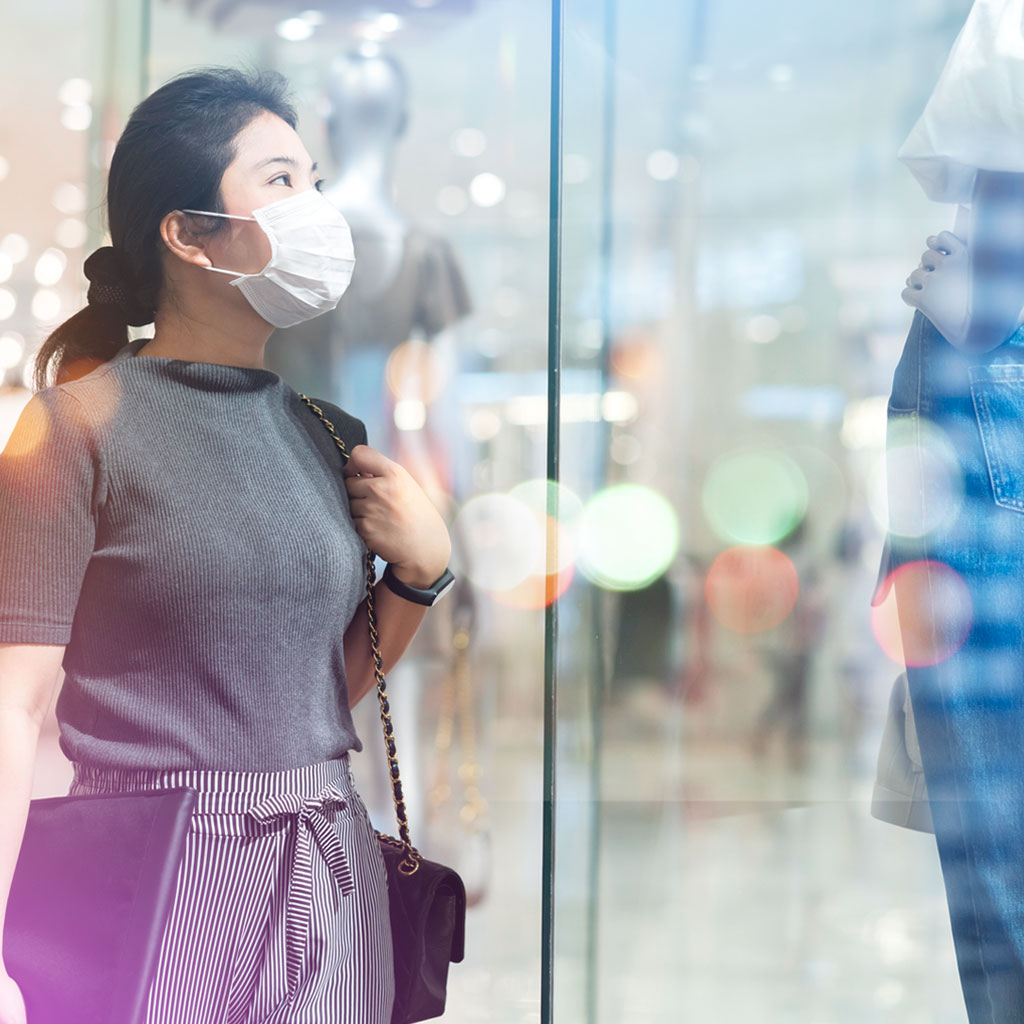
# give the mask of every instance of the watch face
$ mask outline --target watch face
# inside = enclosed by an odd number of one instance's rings
[[[435,604],[451,590],[454,586],[456,581],[453,576],[440,590],[434,598],[432,604]]]

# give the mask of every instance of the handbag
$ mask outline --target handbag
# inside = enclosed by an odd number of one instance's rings
[[[410,1024],[444,1014],[449,962],[462,962],[464,955],[466,896],[463,880],[453,869],[425,858],[411,844],[379,645],[374,603],[375,553],[367,551],[365,559],[368,619],[374,669],[399,834],[399,839],[375,830],[386,868],[393,950],[395,993],[391,1024]],[[346,463],[350,452],[318,405],[302,393],[298,393],[331,434]]]
[[[106,1024],[142,1024],[147,998],[170,908],[196,798],[194,788],[181,788],[125,794],[95,794],[30,800],[24,835],[11,884],[4,926],[2,959],[24,996],[28,1024],[74,1024],[101,1020]]]

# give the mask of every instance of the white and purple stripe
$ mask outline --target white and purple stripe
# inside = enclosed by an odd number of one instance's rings
[[[197,802],[148,1001],[145,1024],[389,1024],[395,994],[386,873],[378,841],[345,756],[297,768],[266,772],[240,772],[206,769],[110,769],[76,763],[69,795],[189,786],[197,790]]]

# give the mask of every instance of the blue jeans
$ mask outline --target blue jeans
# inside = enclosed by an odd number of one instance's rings
[[[908,430],[917,442],[917,461],[889,457],[890,525],[879,583],[893,570],[911,561],[930,560],[911,587],[896,586],[904,645],[912,632],[935,656],[908,665],[908,678],[943,875],[961,983],[971,1024],[1024,1024],[1024,330],[1020,329],[999,347],[982,355],[969,355],[955,348],[917,311],[896,371],[888,409],[889,447]],[[894,501],[904,512],[909,501],[928,530],[895,532]],[[949,488],[933,470],[944,454],[963,488]],[[951,568],[960,577],[960,598],[950,584]]]

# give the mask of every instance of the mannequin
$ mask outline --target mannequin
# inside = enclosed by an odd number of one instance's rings
[[[369,446],[396,456],[434,497],[451,489],[435,457],[440,448],[441,463],[449,462],[457,421],[438,424],[433,410],[424,428],[410,435],[398,455],[399,437],[394,425],[393,401],[384,378],[388,359],[394,348],[419,333],[428,341],[468,313],[471,307],[464,280],[448,241],[422,231],[392,200],[395,150],[408,122],[408,85],[402,67],[390,56],[347,52],[331,62],[324,83],[329,106],[327,136],[334,167],[324,194],[347,217],[357,260],[348,291],[335,311],[300,326],[276,332],[267,347],[267,361],[300,390],[318,390],[366,423]],[[424,837],[425,796],[419,781],[430,773],[420,771],[418,716],[425,684],[434,684],[434,669],[445,670],[451,648],[451,618],[456,600],[448,599],[432,610],[388,688],[413,844]],[[377,695],[373,691],[353,711],[353,719],[365,749],[358,768],[371,818],[381,831],[394,830],[394,812],[386,766]]]
[[[393,448],[395,434],[384,376],[387,358],[393,349],[417,332],[429,339],[469,313],[471,305],[463,278],[448,241],[420,230],[392,201],[395,148],[407,125],[407,83],[403,70],[393,58],[349,52],[333,60],[324,83],[330,109],[326,129],[335,171],[325,193],[350,222],[357,261],[349,289],[336,310],[309,326],[276,333],[268,346],[277,362],[289,364],[285,374],[298,382],[314,378],[320,387],[329,380],[332,399],[366,422],[371,445],[386,452]]]

